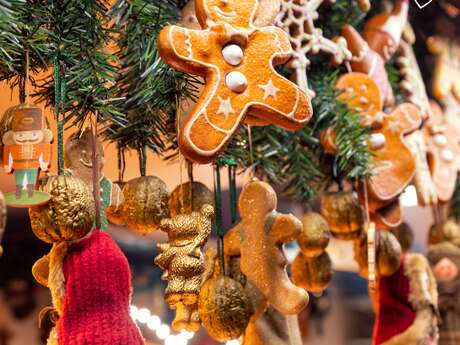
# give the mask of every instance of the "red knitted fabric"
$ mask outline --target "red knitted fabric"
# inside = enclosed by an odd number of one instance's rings
[[[374,328],[373,345],[379,345],[390,339],[394,336],[403,333],[406,329],[412,325],[415,319],[415,312],[409,301],[410,285],[409,280],[405,273],[405,259],[403,258],[399,270],[391,276],[387,277],[383,277],[379,280],[378,303],[376,319]]]
[[[117,245],[108,234],[95,229],[92,235],[71,247],[64,261],[64,274],[66,281],[66,290],[63,313],[58,322],[58,335],[59,345],[143,345],[144,342],[138,328],[130,317],[129,307],[131,292],[131,278],[129,266],[126,258]]]

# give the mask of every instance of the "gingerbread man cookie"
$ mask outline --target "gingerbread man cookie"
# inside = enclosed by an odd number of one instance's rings
[[[450,200],[454,192],[458,172],[460,169],[460,163],[457,158],[460,154],[460,144],[457,132],[454,128],[446,123],[443,112],[440,106],[433,101],[431,104],[431,115],[426,124],[425,129],[425,134],[427,145],[427,154],[429,158],[429,164],[433,182],[435,186],[438,198],[441,201],[446,202]]]
[[[372,175],[369,179],[368,185],[370,197],[369,203],[370,211],[374,211],[385,206],[398,196],[412,180],[415,172],[415,160],[404,137],[419,128],[421,121],[421,115],[419,109],[415,105],[408,103],[401,104],[388,114],[382,112],[378,107],[378,86],[366,75],[359,73],[349,73],[339,79],[336,86],[344,91],[339,98],[361,114],[363,118],[362,124],[371,128],[370,141],[370,148],[373,154],[373,164],[371,168]],[[357,101],[361,106],[355,106]]]
[[[446,98],[451,94],[460,102],[460,46],[444,38],[435,36],[428,38],[427,43],[428,50],[434,55],[436,56],[436,62],[432,84],[433,93],[437,100],[442,100]]]
[[[276,193],[269,184],[255,180],[246,185],[241,193],[239,200],[239,208],[242,221],[229,231],[225,237],[225,254],[230,257],[241,256],[240,267],[242,273],[246,275],[248,281],[260,291],[268,303],[281,313],[287,315],[298,314],[307,304],[309,299],[307,292],[293,284],[286,273],[287,262],[283,249],[283,244],[295,240],[300,234],[302,230],[302,223],[291,214],[281,214],[276,211],[277,203]]]
[[[256,27],[253,23],[259,0],[237,1],[197,0],[195,5],[198,20],[204,30],[193,30],[171,25],[163,29],[158,40],[158,49],[161,56],[166,62],[178,70],[204,77],[206,84],[204,89],[179,134],[179,145],[183,154],[194,162],[207,163],[213,161],[229,142],[240,124],[246,117],[259,119],[289,130],[296,130],[302,128],[313,114],[309,99],[296,85],[281,76],[275,71],[274,66],[287,62],[292,54],[292,49],[286,33],[277,27]]]

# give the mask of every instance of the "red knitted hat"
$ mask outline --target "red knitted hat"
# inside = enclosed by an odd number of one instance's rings
[[[404,262],[405,258],[402,258],[400,267],[397,272],[388,277],[381,277],[379,281],[378,296],[378,302],[373,339],[373,345],[379,345],[390,339],[394,336],[402,333],[413,324],[416,314],[409,300],[410,287],[410,283],[409,279],[406,275]]]
[[[143,345],[144,341],[137,327],[131,318],[129,309],[131,292],[131,277],[127,259],[110,236],[96,229],[89,238],[71,246],[65,258],[63,268],[66,284],[66,288],[63,311],[58,323],[58,345]]]

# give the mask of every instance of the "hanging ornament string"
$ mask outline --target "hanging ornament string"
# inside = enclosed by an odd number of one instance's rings
[[[97,110],[93,119],[90,119],[90,128],[92,135],[92,162],[93,184],[93,193],[95,202],[96,216],[96,220],[95,224],[97,229],[101,229],[101,210],[100,179],[100,173],[99,169],[100,163],[99,151],[97,146],[98,134],[98,115]]]
[[[19,95],[20,103],[22,104],[26,104],[28,103],[29,91],[28,87],[29,73],[30,58],[28,46],[25,50],[24,61],[24,69],[23,74],[20,75],[19,82]]]
[[[64,173],[64,150],[63,127],[65,107],[66,89],[65,78],[63,77],[62,68],[57,58],[55,58],[54,63],[54,92],[55,104],[54,109],[55,117],[57,122],[58,142],[58,174],[61,175]]]
[[[221,185],[220,166],[219,161],[214,164],[214,184],[215,206],[215,224],[216,232],[218,239],[218,252],[221,270],[225,276],[226,274],[225,266],[224,247],[224,231],[223,227],[222,204],[222,194]]]
[[[232,162],[232,164],[228,164],[228,171],[229,191],[230,213],[231,217],[231,221],[232,225],[236,223],[237,219],[237,199],[236,172],[237,166],[236,162]]]
[[[122,182],[124,181],[124,177],[126,166],[125,153],[123,147],[122,149],[119,143],[117,146],[118,170],[118,182]]]
[[[146,146],[144,145],[138,150],[139,160],[140,175],[144,177],[145,175],[146,177],[146,171],[147,157]]]

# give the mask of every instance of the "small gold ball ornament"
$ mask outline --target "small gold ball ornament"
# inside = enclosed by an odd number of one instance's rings
[[[1,243],[4,231],[5,231],[6,223],[7,212],[7,208],[4,196],[2,192],[0,190],[0,257],[1,257],[3,253],[3,249],[1,245]]]
[[[141,176],[126,183],[123,189],[124,200],[122,208],[123,220],[128,227],[135,232],[141,235],[146,235],[158,229],[162,219],[169,218],[169,211],[167,206],[168,202],[168,189],[166,185],[160,178],[153,176]]]
[[[61,175],[59,176],[51,176],[44,179],[39,189],[50,194],[51,198],[49,203],[42,206],[30,208],[29,213],[32,229],[36,236],[44,242],[52,243],[64,241],[70,241],[82,238],[93,229],[95,217],[95,205],[92,193],[86,183],[75,177]]]
[[[108,220],[111,224],[118,225],[126,225],[123,216],[123,207],[124,197],[122,189],[125,184],[126,183],[117,181],[113,183],[112,192],[112,200],[118,196],[120,202],[112,202],[112,206],[107,207],[105,211]]]
[[[171,193],[169,197],[168,203],[171,216],[175,216],[181,213],[188,214],[192,212],[198,212],[204,204],[214,205],[214,195],[205,185],[199,182],[187,182],[176,187]]]
[[[333,235],[339,239],[346,240],[356,239],[359,235],[364,223],[364,215],[356,193],[352,191],[340,191],[338,192],[329,192],[324,195],[321,200],[321,213],[327,222]]]
[[[199,299],[199,314],[203,325],[211,337],[220,342],[224,342],[233,339],[239,338],[245,330],[252,314],[251,305],[249,299],[240,283],[230,277],[220,276],[219,277],[210,279],[205,282],[201,288]]]
[[[321,255],[329,244],[330,236],[330,232],[329,227],[326,221],[319,213],[313,212],[307,212],[303,217],[301,221],[303,226],[302,231],[300,235],[297,239],[300,248],[304,255],[309,257],[313,257]]]
[[[321,255],[314,257],[307,257],[301,251],[292,264],[292,279],[295,285],[299,286],[312,293],[320,293],[326,289],[332,278],[332,262],[328,253],[324,251]]]

